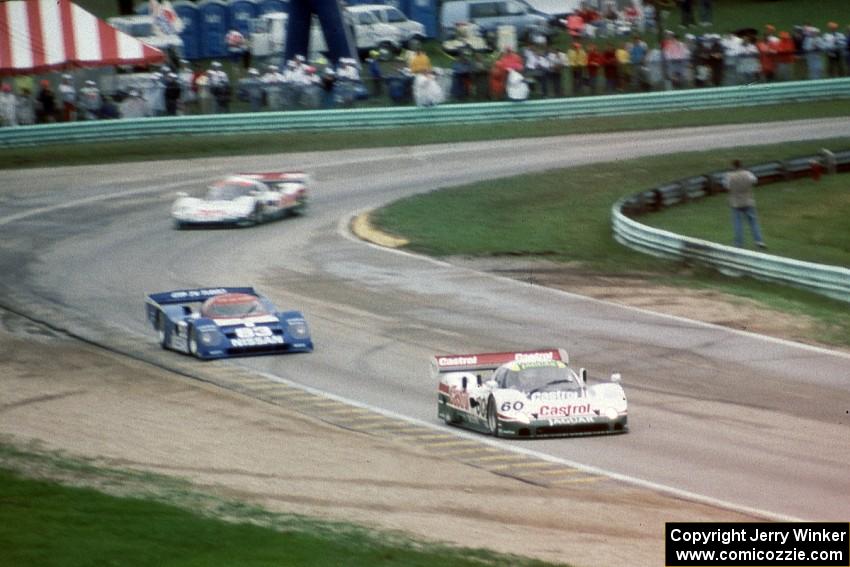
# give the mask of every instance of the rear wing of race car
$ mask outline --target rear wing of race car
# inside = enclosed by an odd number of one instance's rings
[[[301,171],[284,171],[282,172],[263,172],[241,173],[237,174],[241,177],[267,182],[297,182],[306,184],[309,180],[309,175]]]
[[[202,302],[211,297],[227,293],[243,293],[256,296],[257,294],[253,287],[220,287],[216,288],[207,288],[176,290],[172,291],[156,293],[148,295],[148,304],[152,303],[159,306]]]
[[[435,356],[432,361],[432,374],[436,376],[451,372],[471,372],[483,379],[502,365],[511,362],[525,362],[554,360],[569,363],[568,353],[563,349],[541,349],[541,350],[513,352],[441,355]]]

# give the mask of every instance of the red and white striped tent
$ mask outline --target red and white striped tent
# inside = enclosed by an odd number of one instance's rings
[[[47,71],[79,67],[94,67],[118,65],[132,65],[163,62],[166,57],[162,52],[116,29],[68,0],[0,0],[0,75],[16,75],[42,73]]]

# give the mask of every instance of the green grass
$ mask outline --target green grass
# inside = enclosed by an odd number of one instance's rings
[[[415,542],[395,533],[372,532],[349,524],[323,522],[303,517],[275,514],[237,502],[222,502],[211,496],[193,493],[187,483],[164,477],[99,468],[94,464],[55,455],[35,454],[0,444],[0,565],[19,567],[66,567],[104,565],[215,567],[244,567],[403,566],[407,567],[509,565],[543,567],[550,564],[515,556]],[[149,498],[113,495],[85,486],[99,485],[112,492],[136,492],[160,495]],[[171,500],[184,504],[177,506],[160,501],[164,491]],[[52,477],[62,478],[62,485]]]
[[[658,282],[693,287],[707,287],[756,300],[773,309],[812,316],[819,322],[816,339],[837,344],[850,344],[850,316],[846,304],[803,291],[743,278],[729,278],[714,272],[639,254],[616,243],[611,236],[610,208],[617,199],[675,179],[726,168],[734,157],[751,164],[813,153],[824,147],[847,148],[850,138],[689,153],[602,164],[496,180],[409,197],[376,211],[372,219],[378,227],[411,240],[407,249],[436,256],[466,255],[479,256],[530,256],[579,263],[586,269],[609,274],[640,273]],[[850,266],[850,234],[846,229],[848,195],[840,191],[849,181],[843,174],[818,185],[805,181],[765,188],[758,196],[767,239],[776,250],[801,258],[829,259],[830,263]],[[692,231],[708,230],[721,242],[730,240],[731,222],[721,197],[707,200],[691,209],[689,205],[663,213],[680,227],[690,223]],[[651,214],[641,219],[655,224],[657,218]],[[815,202],[798,212],[808,198]],[[833,197],[810,191],[829,192]]]
[[[819,183],[807,178],[783,183],[767,185],[756,189],[757,207],[764,236],[773,254],[820,263],[850,267],[850,232],[847,227],[850,216],[850,180],[846,175],[824,176]],[[674,207],[640,218],[645,224],[689,236],[728,245],[732,245],[731,220],[725,196],[715,196],[684,206]],[[748,226],[744,236],[750,237]]]
[[[397,146],[535,137],[699,126],[847,116],[850,112],[850,100],[691,111],[561,120],[522,121],[493,124],[442,125],[338,132],[306,132],[216,136],[165,136],[147,140],[78,144],[58,144],[41,147],[5,149],[0,155],[0,169],[88,164],[167,159],[185,159],[202,157],[250,155]]]

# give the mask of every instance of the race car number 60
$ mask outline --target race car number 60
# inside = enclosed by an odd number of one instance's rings
[[[511,402],[507,401],[502,403],[500,410],[504,412],[512,410],[517,411],[521,411],[525,404],[521,401],[517,401]]]

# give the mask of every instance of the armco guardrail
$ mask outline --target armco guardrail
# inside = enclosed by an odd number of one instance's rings
[[[647,226],[629,217],[668,206],[704,197],[720,191],[719,184],[723,171],[676,181],[620,200],[612,207],[612,225],[615,239],[622,244],[636,250],[653,255],[711,266],[725,273],[749,276],[799,287],[850,303],[850,269],[801,261],[714,243],[681,235]],[[810,175],[813,161],[828,171],[841,172],[850,171],[850,150],[761,164],[750,168],[759,178],[759,185]]]
[[[0,147],[8,148],[49,144],[136,139],[166,135],[192,135],[298,131],[303,130],[341,130],[455,123],[493,122],[550,118],[570,118],[599,115],[615,115],[771,104],[798,101],[809,101],[850,98],[850,78],[763,84],[705,89],[527,101],[518,103],[509,102],[448,104],[430,108],[396,107],[310,111],[296,111],[131,119],[41,125],[0,129]]]

